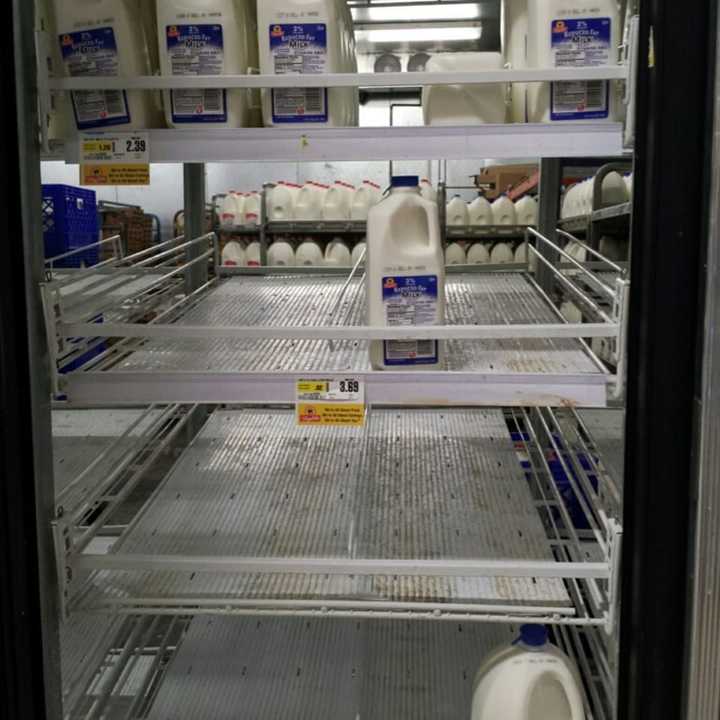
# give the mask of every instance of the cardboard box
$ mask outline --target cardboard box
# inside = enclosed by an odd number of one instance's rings
[[[496,199],[501,195],[530,177],[538,171],[539,167],[536,163],[532,165],[499,165],[483,169],[476,177],[476,184],[479,189],[483,190],[487,199],[491,201]]]

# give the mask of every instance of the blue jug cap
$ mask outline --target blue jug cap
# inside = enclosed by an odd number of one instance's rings
[[[401,187],[410,188],[419,186],[419,176],[393,176],[391,183],[392,187],[402,188]]]
[[[520,636],[517,642],[521,642],[525,645],[531,647],[541,647],[547,644],[548,640],[548,633],[546,627],[543,625],[534,625],[529,624],[521,626],[520,630]]]

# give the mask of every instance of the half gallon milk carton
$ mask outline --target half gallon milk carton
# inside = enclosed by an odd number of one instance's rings
[[[368,306],[368,325],[379,327],[405,327],[443,324],[445,319],[445,265],[437,204],[421,198],[418,178],[411,176],[393,177],[390,195],[370,209],[367,230],[366,290]],[[442,347],[438,340],[389,340],[371,342],[370,359],[374,368],[383,370],[436,369],[442,366]]]
[[[157,0],[160,63],[162,74],[170,76],[203,76],[247,74],[258,65],[254,4],[246,0]],[[165,93],[165,105],[167,121],[170,126],[185,127],[243,127],[251,124],[252,94],[247,89],[211,89],[193,88],[172,90]]]
[[[595,0],[590,3],[580,0],[528,0],[528,66],[536,68],[555,67],[563,68],[614,65],[618,63],[618,50],[622,35],[617,0]],[[584,82],[528,83],[528,113],[530,122],[550,122],[587,120],[614,121],[620,118],[620,104],[615,83],[603,80]]]
[[[68,77],[134,77],[152,75],[155,70],[151,65],[150,40],[146,33],[147,27],[140,9],[140,0],[54,0],[54,12],[64,74]],[[150,91],[100,90],[72,92],[72,104],[77,128],[84,131],[111,128],[123,130],[157,127],[160,122],[159,109]]]
[[[357,72],[354,35],[350,11],[344,0],[257,0],[258,29],[261,73],[273,75],[310,75]],[[278,88],[263,91],[264,122],[266,126],[300,124],[337,127],[358,124],[358,88],[293,88]]]

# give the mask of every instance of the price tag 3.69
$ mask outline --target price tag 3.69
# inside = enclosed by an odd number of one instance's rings
[[[296,387],[296,414],[298,424],[302,426],[363,426],[365,421],[365,389],[363,380],[352,377],[331,379],[298,380]]]

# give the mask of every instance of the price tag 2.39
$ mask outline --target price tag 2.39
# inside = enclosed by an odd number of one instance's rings
[[[148,132],[116,133],[83,133],[80,138],[81,184],[92,186],[133,185],[148,185],[150,181],[150,141]]]
[[[302,426],[363,426],[365,421],[365,388],[363,379],[353,377],[346,378],[302,380],[297,380],[296,391],[296,415],[298,424]]]

